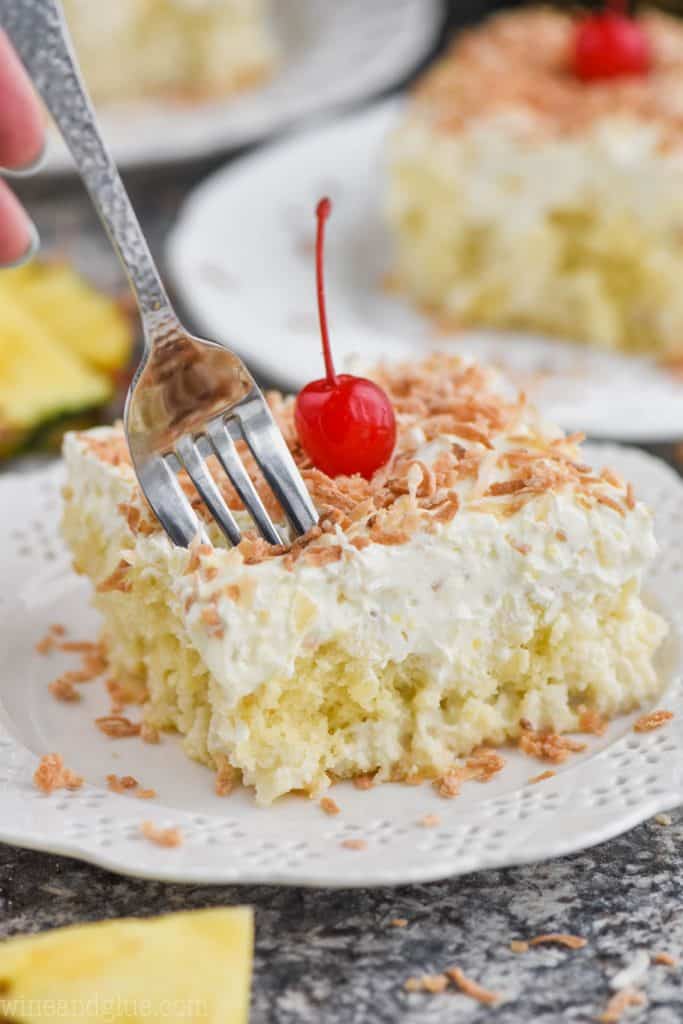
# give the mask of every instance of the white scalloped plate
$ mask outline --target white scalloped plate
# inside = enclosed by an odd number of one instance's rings
[[[74,576],[58,533],[60,466],[0,479],[0,656],[0,841],[77,857],[123,873],[171,881],[199,883],[279,883],[344,887],[410,883],[564,855],[602,841],[683,800],[683,700],[680,683],[683,618],[683,483],[666,465],[638,451],[589,445],[588,458],[600,464],[607,462],[635,482],[638,494],[655,508],[661,549],[648,581],[649,592],[674,628],[662,652],[661,670],[666,692],[657,705],[676,711],[675,720],[656,732],[638,735],[631,730],[633,716],[614,722],[605,738],[591,740],[588,751],[558,768],[556,777],[532,786],[527,781],[545,766],[510,750],[504,771],[486,786],[471,782],[456,801],[441,800],[430,787],[388,785],[363,793],[344,783],[332,790],[342,814],[327,818],[315,802],[292,796],[267,809],[257,807],[246,790],[222,799],[214,795],[209,770],[187,760],[174,738],[166,736],[158,747],[134,739],[108,740],[91,723],[108,708],[101,682],[82,687],[84,701],[75,705],[60,703],[47,694],[47,682],[74,663],[67,654],[39,656],[34,647],[51,623],[62,622],[75,639],[94,639],[98,618],[88,607],[88,586]],[[62,753],[68,766],[84,775],[88,783],[80,791],[42,796],[31,783],[38,756],[53,751]],[[155,800],[143,801],[109,792],[104,786],[107,773],[130,774],[159,793]],[[179,848],[161,850],[140,837],[140,823],[146,819],[164,827],[179,826],[186,837]],[[427,829],[417,823],[428,812],[439,815],[441,826]],[[346,838],[364,838],[367,850],[349,850],[340,844]]]
[[[408,75],[433,45],[444,14],[441,0],[289,0],[273,3],[273,27],[282,51],[281,66],[270,82],[232,97],[192,104],[163,101],[105,106],[99,111],[102,130],[120,166],[133,167],[204,157],[255,142],[304,119],[321,115],[373,96]],[[61,139],[53,133],[42,173],[71,171],[74,165]]]
[[[384,141],[397,118],[402,101],[391,101],[277,144],[237,162],[211,176],[190,196],[170,237],[166,252],[178,291],[205,334],[235,346],[253,366],[285,390],[295,391],[321,372],[315,300],[312,247],[315,201],[326,192],[336,201],[327,239],[327,293],[334,347],[339,363],[358,352],[369,364],[383,358],[417,359],[431,348],[451,348],[500,365],[556,423],[608,440],[645,442],[670,441],[683,437],[683,382],[648,358],[621,355],[538,336],[479,330],[446,337],[405,300],[388,292],[381,284],[391,266],[391,242],[380,212],[385,181]]]

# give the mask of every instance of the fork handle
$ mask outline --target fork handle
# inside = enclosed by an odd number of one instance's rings
[[[59,0],[0,0],[0,22],[13,44],[60,131],[74,159],[80,175],[133,287],[148,335],[156,322],[176,318],[125,188],[112,158],[101,136],[92,104],[82,79]]]

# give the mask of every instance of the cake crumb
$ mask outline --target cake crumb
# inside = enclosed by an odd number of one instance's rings
[[[58,789],[64,788],[70,790],[79,789],[83,784],[83,778],[65,767],[61,755],[54,753],[43,755],[33,777],[34,783],[39,790],[48,795]]]
[[[159,744],[160,740],[160,734],[158,729],[154,726],[144,721],[140,725],[140,729],[139,734],[142,741],[149,744]]]
[[[629,1007],[645,1005],[646,1000],[644,994],[636,989],[627,988],[619,991],[610,998],[605,1009],[596,1019],[601,1024],[617,1024],[621,1021],[624,1014]]]
[[[601,737],[606,732],[608,725],[607,721],[594,709],[589,709],[584,705],[580,705],[578,709],[579,721],[579,728],[582,733],[593,734]]]
[[[435,814],[426,814],[419,820],[418,824],[424,828],[430,828],[437,827],[441,824],[441,820],[439,816]]]
[[[141,799],[150,799],[158,795],[154,789],[145,789],[141,787],[139,782],[133,777],[129,775],[120,777],[114,774],[110,774],[106,776],[107,786],[110,791],[119,794],[129,794]]]
[[[442,776],[434,781],[434,786],[439,796],[445,799],[453,799],[459,795],[464,776],[462,768],[454,768],[447,772]]]
[[[529,943],[524,940],[512,940],[509,947],[512,953],[523,953],[528,951],[529,947]]]
[[[216,795],[223,797],[228,796],[234,789],[237,783],[239,774],[238,770],[231,765],[226,755],[222,754],[216,756],[217,770],[215,780],[214,788]]]
[[[678,966],[679,960],[676,956],[666,952],[658,952],[653,954],[652,955],[652,961],[654,964],[672,967]]]
[[[398,917],[390,920],[389,925],[395,928],[404,928],[407,926],[408,922],[406,918]]]
[[[330,797],[323,797],[319,803],[321,810],[327,815],[334,816],[340,813],[340,808],[336,802]]]
[[[587,939],[578,936],[566,933],[549,933],[539,935],[529,940],[529,946],[535,946],[543,944],[550,944],[561,945],[574,950],[581,949],[587,945]]]
[[[428,992],[432,994],[438,994],[444,992],[448,986],[449,982],[445,974],[438,974],[432,975],[426,974],[419,977],[409,977],[404,984],[404,989],[408,992]]]
[[[180,846],[183,841],[182,831],[177,827],[163,828],[159,828],[149,821],[144,821],[140,827],[140,831],[145,838],[159,846],[167,848],[172,848]]]
[[[464,765],[457,765],[435,780],[434,785],[438,793],[442,798],[451,799],[459,795],[462,783],[466,781],[476,781],[484,783],[490,781],[505,765],[505,759],[494,750],[487,747],[481,747],[474,750],[471,756],[467,758]]]
[[[463,994],[481,1003],[489,1005],[493,1005],[501,999],[500,995],[484,988],[465,975],[459,967],[453,967],[446,970],[446,974],[453,982]]]
[[[654,816],[654,821],[658,824],[662,826],[670,826],[673,822],[672,818],[669,814],[661,813]]]
[[[114,792],[123,793],[137,788],[139,784],[135,778],[129,775],[120,777],[114,774],[109,774],[106,778],[109,789]]]
[[[340,845],[345,848],[350,850],[361,851],[367,849],[367,842],[362,839],[355,839],[351,838],[342,841]]]
[[[653,731],[661,727],[667,722],[674,718],[673,712],[666,710],[656,710],[638,718],[634,724],[633,730],[638,733]]]
[[[538,775],[530,777],[528,780],[528,784],[537,784],[548,779],[555,777],[556,772],[550,769],[543,772]]]
[[[95,719],[95,723],[98,729],[110,738],[125,738],[139,735],[141,730],[141,723],[134,723],[124,716],[115,713],[114,715],[104,716]]]
[[[374,775],[370,774],[363,774],[354,777],[352,781],[355,788],[361,790],[368,790],[374,787]]]

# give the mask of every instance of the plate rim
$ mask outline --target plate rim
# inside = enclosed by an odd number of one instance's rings
[[[398,63],[398,55],[384,67],[373,69],[368,81],[354,77],[338,85],[330,98],[304,104],[303,112],[291,106],[261,114],[256,125],[240,123],[239,111],[243,104],[259,99],[259,93],[277,81],[277,67],[274,76],[246,91],[211,98],[190,108],[200,117],[203,113],[208,119],[200,138],[193,140],[190,149],[164,142],[161,155],[157,151],[159,131],[147,145],[112,146],[117,165],[126,170],[139,170],[186,164],[194,160],[209,159],[257,144],[301,126],[310,126],[370,101],[413,73],[435,45],[446,23],[447,12],[444,0],[401,0],[414,21],[419,11],[419,32],[411,37],[408,56]],[[109,126],[117,123],[120,118],[131,118],[138,124],[140,133],[145,136],[145,128],[161,115],[164,135],[173,134],[173,101],[144,100],[101,107],[98,115],[106,138]],[[53,130],[37,176],[39,181],[75,176],[76,172],[69,152],[57,132]],[[326,19],[331,19],[335,0],[328,0],[324,9]],[[232,124],[221,121],[235,110],[237,115]],[[381,0],[387,10],[393,8],[392,0]],[[220,108],[215,116],[219,123],[211,116],[213,108]],[[363,13],[367,8],[361,4],[358,9]]]

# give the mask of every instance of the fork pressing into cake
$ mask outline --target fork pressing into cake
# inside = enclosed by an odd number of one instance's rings
[[[12,41],[62,135],[133,288],[143,324],[144,354],[128,394],[124,422],[133,464],[143,493],[172,542],[181,546],[209,539],[177,477],[183,468],[219,527],[232,545],[241,542],[241,531],[205,458],[215,455],[264,539],[275,545],[283,541],[241,460],[236,443],[244,440],[295,533],[302,535],[317,523],[318,515],[296,465],[261,392],[241,359],[222,345],[191,335],[181,324],[171,304],[113,160],[99,132],[93,107],[83,84],[58,0],[1,0],[0,23]]]

